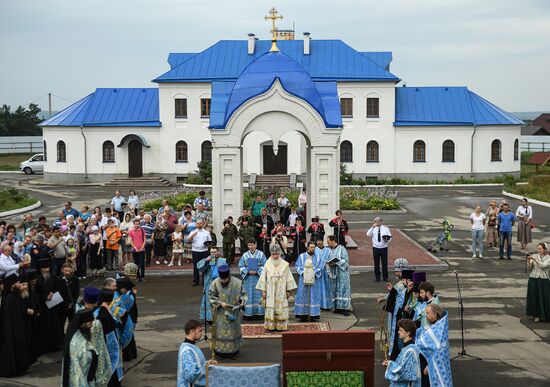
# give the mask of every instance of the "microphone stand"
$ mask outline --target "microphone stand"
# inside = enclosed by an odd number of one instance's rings
[[[478,360],[482,360],[481,358],[468,354],[465,349],[464,328],[464,309],[463,300],[459,283],[458,272],[454,271],[456,278],[457,287],[458,291],[458,301],[460,309],[460,313],[461,335],[461,350],[457,355],[450,359],[451,361],[463,356]]]

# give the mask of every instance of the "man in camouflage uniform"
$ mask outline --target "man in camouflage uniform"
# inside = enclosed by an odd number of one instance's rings
[[[228,264],[231,265],[234,260],[235,256],[235,241],[239,236],[239,232],[237,228],[233,223],[233,219],[230,215],[224,222],[224,226],[221,231],[222,236],[223,252],[224,255]]]

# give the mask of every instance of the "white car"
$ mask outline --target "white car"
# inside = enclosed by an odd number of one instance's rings
[[[43,154],[36,154],[27,160],[20,163],[20,170],[28,175],[38,172],[44,172],[44,158]]]

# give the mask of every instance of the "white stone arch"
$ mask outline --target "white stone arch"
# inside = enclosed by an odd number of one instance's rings
[[[213,174],[212,178],[213,194],[213,217],[215,230],[219,232],[223,220],[228,216],[239,217],[242,210],[242,142],[250,132],[261,131],[268,135],[276,148],[282,136],[290,131],[297,131],[303,135],[308,146],[307,159],[307,175],[308,213],[318,215],[322,221],[328,221],[335,209],[339,208],[339,152],[338,145],[342,128],[327,128],[322,117],[313,107],[303,100],[286,92],[280,82],[276,80],[268,91],[247,101],[232,114],[225,128],[211,130],[213,147]]]

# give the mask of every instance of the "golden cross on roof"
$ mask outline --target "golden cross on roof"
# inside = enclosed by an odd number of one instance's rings
[[[277,28],[275,24],[277,19],[283,19],[283,15],[278,15],[278,13],[275,7],[273,7],[269,12],[269,16],[264,16],[265,20],[271,20],[272,22],[272,30],[271,28],[272,36],[272,46],[270,50],[270,52],[279,52],[278,48],[276,44],[277,40]]]

